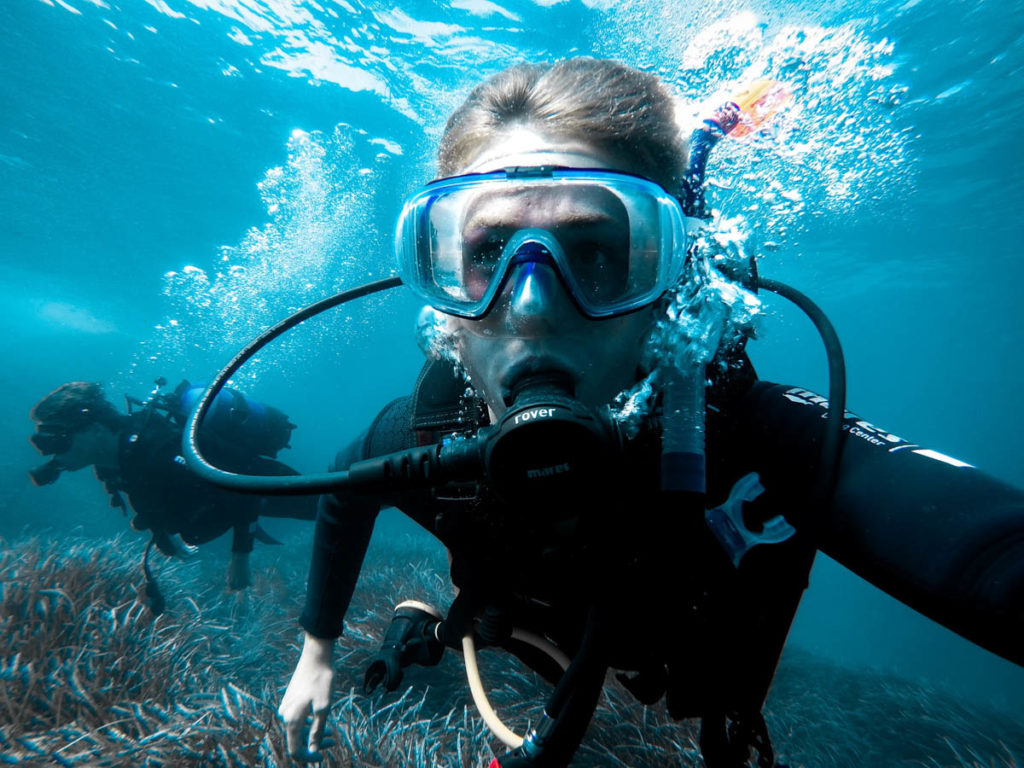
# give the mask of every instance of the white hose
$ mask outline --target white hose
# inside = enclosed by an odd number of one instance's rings
[[[563,672],[567,670],[571,662],[568,656],[555,646],[544,638],[528,631],[517,628],[513,628],[511,635],[512,638],[525,643],[543,652],[559,665]]]
[[[473,634],[469,632],[463,638],[463,649],[467,678],[475,705],[485,723],[496,737],[511,749],[517,749],[523,744],[524,738],[516,734],[501,721],[490,704],[480,677]],[[512,638],[528,644],[547,654],[565,671],[570,663],[569,658],[555,646],[542,637],[527,631],[516,628],[512,630]]]
[[[464,658],[468,682],[476,706],[485,723],[499,740],[511,749],[518,749],[523,743],[524,739],[512,731],[501,722],[488,700],[481,681],[477,664],[475,646],[472,631],[464,636],[463,641]]]

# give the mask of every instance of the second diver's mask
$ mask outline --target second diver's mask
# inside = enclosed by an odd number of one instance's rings
[[[680,203],[656,183],[638,176],[605,170],[571,169],[540,166],[458,176],[432,182],[406,200],[396,228],[396,249],[403,281],[430,305],[443,312],[467,318],[480,318],[490,310],[509,276],[518,265],[543,263],[553,266],[582,314],[595,319],[625,314],[654,302],[679,279],[686,258],[686,222]]]
[[[29,471],[29,476],[34,485],[38,487],[51,484],[57,481],[63,469],[56,456],[67,452],[72,447],[75,431],[72,427],[58,423],[44,422],[36,425],[36,430],[28,439],[42,455],[51,457],[47,462]]]
[[[61,454],[66,452],[72,447],[75,430],[66,425],[54,423],[38,423],[35,432],[28,439],[38,451],[45,456]]]

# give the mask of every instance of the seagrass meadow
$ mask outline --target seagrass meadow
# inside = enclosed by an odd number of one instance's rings
[[[168,610],[155,618],[141,601],[140,541],[121,536],[113,541],[81,539],[55,544],[32,539],[3,542],[0,558],[0,763],[18,765],[145,766],[288,766],[275,709],[299,651],[300,632],[295,622],[304,594],[304,558],[293,556],[301,541],[255,553],[254,586],[239,594],[223,590],[222,561],[206,553],[187,563],[161,561],[157,567]],[[792,767],[899,766],[1010,768],[1024,758],[1024,728],[1005,716],[956,701],[947,694],[863,670],[846,670],[790,647],[785,655],[765,712],[780,758]],[[486,766],[502,746],[491,739],[472,706],[459,659],[450,651],[437,669],[408,669],[401,692],[363,695],[361,675],[383,636],[394,602],[412,596],[442,604],[447,593],[444,557],[411,539],[371,551],[336,657],[337,702],[330,717],[326,766]],[[696,723],[670,721],[660,706],[645,710],[609,676],[606,695],[573,766],[700,766]],[[545,683],[510,658],[485,651],[480,661],[496,707],[517,730],[523,728],[545,697]]]

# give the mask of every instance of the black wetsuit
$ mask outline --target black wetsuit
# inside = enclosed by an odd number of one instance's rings
[[[157,547],[166,553],[174,552],[169,537],[178,533],[187,544],[198,545],[211,541],[229,530],[233,531],[232,552],[247,553],[252,551],[254,538],[250,528],[260,515],[310,520],[315,519],[316,503],[307,497],[286,497],[266,498],[223,490],[207,483],[188,471],[181,456],[181,427],[160,414],[143,411],[132,415],[121,433],[117,470],[108,471],[97,468],[96,473],[116,503],[123,493],[135,514],[131,526],[138,530],[152,530]],[[290,475],[296,472],[283,463],[217,440],[204,440],[204,448],[218,465],[231,471],[267,475]]]
[[[674,500],[659,491],[659,437],[645,434],[628,444],[617,472],[588,498],[554,498],[518,510],[488,498],[486,487],[464,499],[439,499],[424,491],[388,500],[441,540],[451,550],[451,580],[462,590],[449,615],[496,607],[511,623],[541,631],[572,656],[580,647],[582,629],[596,603],[604,614],[603,655],[610,668],[639,672],[631,687],[638,698],[649,703],[666,694],[670,713],[677,717],[722,718],[726,713],[759,712],[817,548],[898,599],[993,652],[1024,665],[1024,493],[970,467],[906,441],[848,414],[843,457],[832,501],[826,508],[814,508],[826,402],[807,390],[758,381],[746,362],[741,371],[707,392],[708,507],[723,503],[738,478],[757,471],[766,491],[743,511],[750,528],[781,514],[798,532],[784,543],[756,546],[735,569],[699,514],[673,508]],[[378,506],[363,499],[332,496],[321,499],[306,607],[300,623],[312,635],[329,639],[338,635],[368,546]],[[338,470],[356,460],[431,442],[466,425],[472,415],[458,398],[465,386],[440,363],[427,366],[414,395],[387,405],[366,435],[336,458]],[[502,643],[532,663],[528,651]]]

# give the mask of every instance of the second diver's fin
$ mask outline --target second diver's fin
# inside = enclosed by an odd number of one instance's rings
[[[256,522],[250,528],[250,532],[255,540],[259,541],[264,544],[271,545],[283,545],[283,543],[272,536]]]

